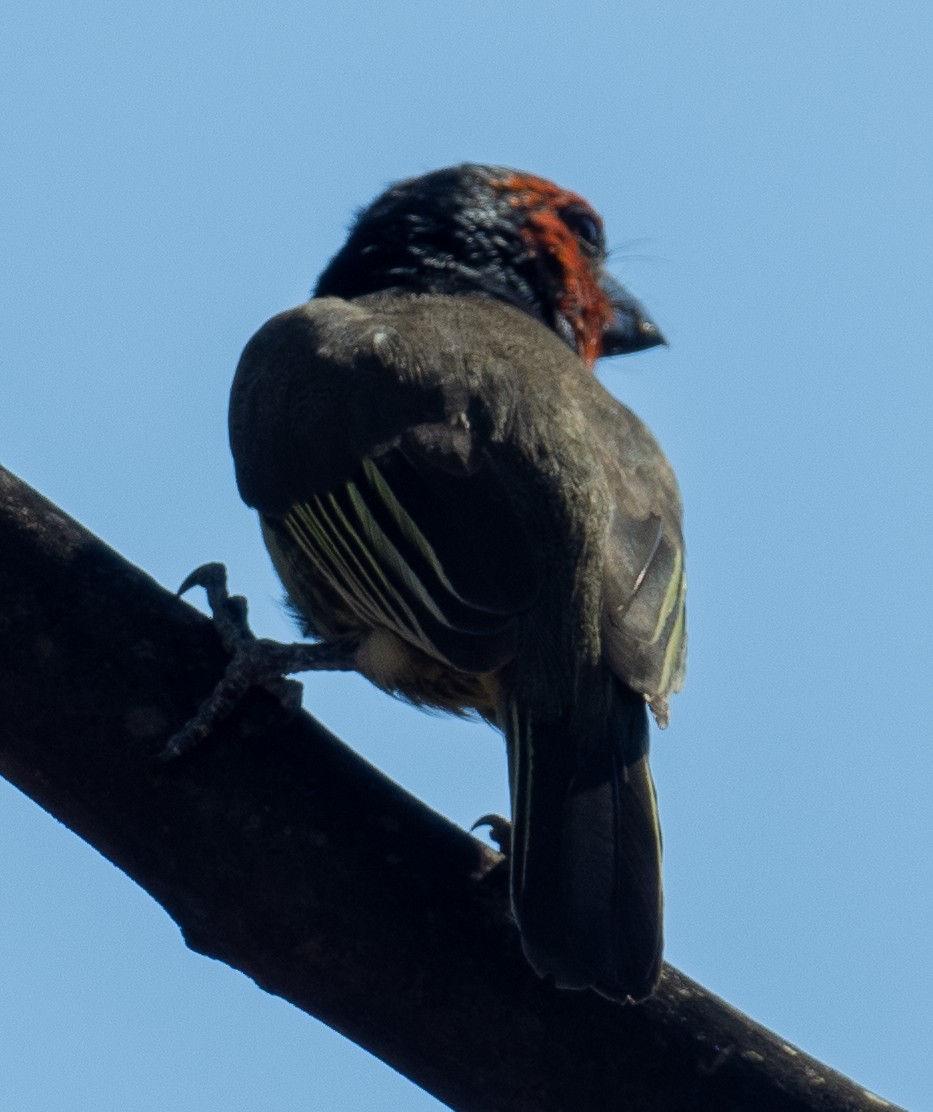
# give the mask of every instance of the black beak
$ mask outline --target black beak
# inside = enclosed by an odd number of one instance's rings
[[[606,275],[601,282],[602,289],[608,296],[614,311],[614,318],[603,333],[602,356],[634,353],[666,342],[657,325],[653,322],[639,302],[619,283]]]

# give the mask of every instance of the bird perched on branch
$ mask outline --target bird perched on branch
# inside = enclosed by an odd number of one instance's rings
[[[661,838],[648,757],[647,707],[665,725],[669,696],[682,683],[685,649],[681,503],[672,469],[644,424],[609,395],[591,373],[596,360],[664,342],[638,303],[606,274],[602,220],[582,198],[539,178],[500,167],[466,164],[397,183],[362,212],[307,303],[274,317],[248,342],[236,373],[230,404],[230,436],[240,494],[259,513],[265,542],[306,635],[318,639],[309,666],[356,669],[381,688],[419,705],[481,715],[504,732],[512,798],[511,898],[525,953],[537,972],[567,987],[592,987],[612,999],[642,1000],[658,983],[662,950]]]

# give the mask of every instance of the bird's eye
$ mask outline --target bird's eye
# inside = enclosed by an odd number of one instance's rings
[[[565,224],[578,239],[590,248],[600,250],[602,246],[603,239],[601,226],[592,213],[585,209],[577,207],[571,207],[564,210],[561,215]]]

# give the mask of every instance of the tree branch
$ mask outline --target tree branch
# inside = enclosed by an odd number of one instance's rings
[[[540,981],[525,963],[507,907],[503,868],[495,854],[384,778],[305,713],[290,720],[268,695],[251,691],[233,717],[190,757],[163,767],[154,760],[169,735],[191,715],[222,673],[225,658],[210,622],[135,568],[12,475],[0,469],[0,772],[149,891],[178,924],[190,948],[220,959],[344,1034],[455,1109],[507,1112],[585,1109],[793,1112],[894,1108],[766,1031],[668,965],[656,997],[638,1007],[618,1007],[591,993],[561,992]]]

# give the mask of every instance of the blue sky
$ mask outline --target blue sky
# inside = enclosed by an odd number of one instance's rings
[[[0,38],[2,298],[0,460],[169,587],[206,559],[224,559],[262,635],[292,637],[254,519],[237,498],[224,430],[229,383],[242,344],[270,314],[303,300],[356,210],[391,180],[466,159],[502,163],[548,176],[588,197],[605,216],[615,272],[651,309],[672,346],[602,367],[602,380],[652,426],[677,468],[686,501],[690,583],[688,683],[653,751],[665,831],[668,960],[761,1022],[886,1097],[919,1109],[933,1093],[933,1029],[931,643],[933,340],[929,57],[933,12],[928,4],[673,4],[477,2],[459,7],[429,3],[70,4],[37,1],[4,14]],[[126,878],[12,788],[0,787],[0,1106],[26,1112],[60,1109],[284,1112],[439,1108],[437,1103],[358,1049],[225,967],[188,953],[167,916]],[[508,806],[502,745],[490,729],[415,713],[348,677],[318,676],[306,683],[305,705],[367,757],[459,824]]]

